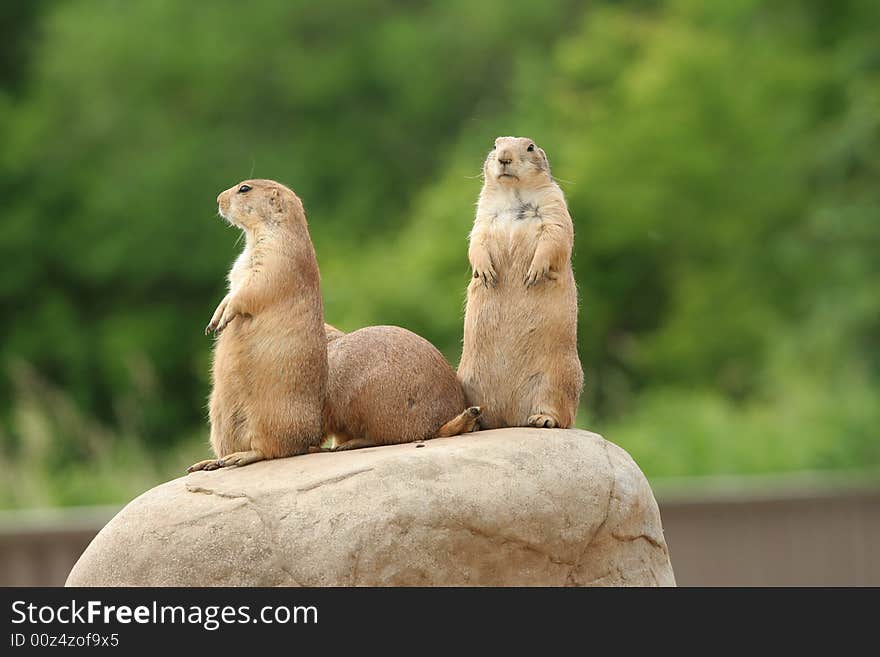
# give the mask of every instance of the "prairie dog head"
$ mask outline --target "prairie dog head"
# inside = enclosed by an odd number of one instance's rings
[[[344,332],[331,325],[324,323],[325,336],[328,343],[346,335]]]
[[[245,230],[253,231],[263,227],[270,227],[304,222],[304,210],[300,199],[293,191],[278,182],[262,179],[244,180],[224,191],[217,198],[219,214],[233,225]]]
[[[484,163],[483,169],[485,184],[495,184],[508,187],[528,187],[551,181],[549,162],[545,153],[532,139],[523,137],[498,137],[495,142]]]

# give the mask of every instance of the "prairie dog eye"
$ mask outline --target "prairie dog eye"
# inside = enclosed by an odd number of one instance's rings
[[[252,189],[252,187],[246,184],[244,184],[239,187],[238,192],[239,193],[246,193]]]
[[[527,151],[532,152],[535,150],[535,146],[534,144],[530,144],[527,148]]]

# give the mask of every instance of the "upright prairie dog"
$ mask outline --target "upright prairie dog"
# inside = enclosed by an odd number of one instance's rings
[[[325,325],[329,368],[326,404],[324,408],[324,432],[334,438],[334,451],[382,445],[397,444],[455,435],[472,431],[480,414],[478,407],[465,408],[465,395],[455,373],[439,351],[427,340],[405,329],[394,326],[371,326],[346,334],[329,325]]]
[[[468,288],[464,327],[463,353],[458,371],[469,403],[478,405],[484,410],[479,424],[485,429],[511,426],[570,427],[574,421],[584,378],[577,351],[577,294],[570,259],[573,243],[573,227],[563,193],[552,178],[546,154],[529,138],[499,137],[483,165],[484,184],[479,197],[475,221],[470,236],[469,258],[473,274]]]
[[[212,373],[213,385],[210,401],[211,446],[218,457],[193,464],[187,471],[207,470],[305,453],[322,442],[322,415],[328,372],[319,272],[302,202],[294,192],[275,181],[258,179],[244,181],[218,195],[219,215],[244,231],[247,243],[228,274],[229,291],[216,310],[205,330],[219,336],[216,341]]]

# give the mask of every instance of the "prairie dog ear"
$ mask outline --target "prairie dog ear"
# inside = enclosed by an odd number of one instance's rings
[[[545,152],[542,148],[538,147],[537,150],[541,157],[543,161],[543,167],[549,175],[550,169],[549,160]]]
[[[270,191],[268,200],[270,208],[276,213],[283,214],[284,210],[284,204],[280,190],[276,188],[272,188]]]

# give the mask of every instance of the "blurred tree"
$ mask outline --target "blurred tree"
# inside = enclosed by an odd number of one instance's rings
[[[568,198],[576,229],[574,264],[582,299],[580,342],[587,379],[582,418],[631,450],[649,475],[880,465],[876,402],[880,395],[880,186],[880,4],[864,0],[837,3],[745,0],[713,4],[686,0],[577,3],[512,0],[404,4],[388,1],[215,3],[70,1],[4,9],[0,78],[0,174],[4,224],[0,239],[0,311],[0,460],[30,458],[60,483],[49,499],[86,499],[70,464],[88,465],[113,448],[112,431],[126,438],[113,463],[129,463],[204,432],[210,344],[201,331],[220,296],[238,238],[214,215],[217,192],[250,175],[286,181],[304,198],[322,271],[327,319],[347,329],[375,323],[399,323],[434,341],[454,364],[460,352],[462,302],[468,278],[466,240],[478,191],[481,160],[498,134],[528,134],[544,146]],[[50,436],[52,450],[28,446],[29,436]]]
[[[45,9],[48,0],[33,0],[29,2],[0,4],[0,88],[9,92],[16,92],[26,78],[30,56],[37,40],[38,20]]]

